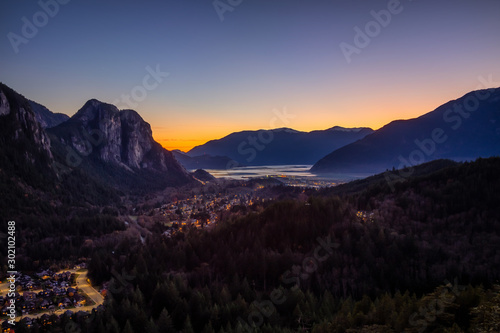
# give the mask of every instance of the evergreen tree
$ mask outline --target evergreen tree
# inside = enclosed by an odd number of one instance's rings
[[[167,310],[164,308],[161,312],[157,322],[158,333],[173,333],[174,331],[172,320]]]
[[[131,324],[129,320],[127,320],[125,325],[122,331],[122,333],[134,333],[134,331]]]

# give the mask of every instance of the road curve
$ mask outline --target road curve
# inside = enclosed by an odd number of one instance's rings
[[[75,269],[58,272],[59,273],[68,271],[72,273],[79,274],[76,280],[76,284],[79,290],[86,294],[96,304],[86,306],[69,309],[58,309],[53,312],[57,315],[62,315],[65,311],[70,310],[74,312],[84,311],[85,312],[91,312],[95,308],[103,304],[104,302],[104,298],[95,288],[90,285],[88,278],[88,270],[84,270],[78,273]],[[35,319],[40,317],[46,314],[51,314],[51,311],[47,310],[36,314],[31,314],[19,316],[16,316],[16,322],[24,318],[30,318]],[[6,295],[8,291],[8,284],[3,282],[0,286],[0,295]]]

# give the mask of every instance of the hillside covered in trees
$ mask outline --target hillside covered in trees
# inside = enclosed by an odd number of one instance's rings
[[[211,230],[186,229],[167,239],[159,231],[142,241],[125,237],[117,244],[107,243],[91,249],[90,274],[94,283],[103,285],[108,291],[105,310],[97,312],[89,318],[59,318],[54,326],[63,328],[70,322],[81,327],[82,332],[298,332],[488,332],[500,330],[499,294],[500,254],[499,157],[465,163],[456,163],[429,173],[403,179],[393,183],[380,181],[384,175],[367,183],[365,187],[332,189],[316,193],[305,200],[300,199],[278,201],[257,212],[229,215]]]

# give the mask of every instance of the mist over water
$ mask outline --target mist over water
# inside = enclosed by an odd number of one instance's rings
[[[281,176],[314,179],[322,179],[335,180],[343,182],[364,178],[370,176],[370,174],[334,174],[318,175],[310,172],[312,165],[273,165],[269,166],[253,166],[237,167],[230,169],[219,170],[211,169],[205,170],[217,178],[228,178],[242,180],[261,177],[277,177]]]

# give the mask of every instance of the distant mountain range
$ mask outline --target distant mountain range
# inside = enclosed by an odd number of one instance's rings
[[[150,190],[186,184],[197,181],[185,169],[227,169],[239,165],[255,166],[262,165],[301,165],[314,164],[311,171],[318,174],[333,173],[378,173],[389,169],[415,165],[438,159],[460,161],[500,155],[500,88],[476,91],[442,105],[435,110],[415,119],[394,121],[376,131],[366,128],[348,128],[336,127],[326,130],[303,132],[287,128],[269,130],[236,132],[217,140],[212,140],[185,153],[179,151],[169,152],[153,139],[150,125],[144,121],[138,113],[132,110],[119,110],[114,106],[94,99],[89,101],[71,118],[61,114],[55,114],[42,105],[27,99],[4,84],[0,84],[0,176],[7,180],[12,175],[30,181],[29,185],[62,181],[66,173],[76,171],[77,175],[114,188]]]
[[[359,141],[349,144],[332,152],[320,160],[312,167],[311,171],[317,173],[343,173],[347,172],[374,173],[382,172],[387,169],[408,167],[437,159],[449,159],[457,161],[472,160],[481,157],[500,156],[500,88],[471,92],[456,100],[451,101],[439,107],[435,110],[415,119],[394,121]]]
[[[249,166],[262,165],[304,165],[313,164],[327,154],[338,148],[361,139],[374,131],[369,128],[350,128],[334,127],[329,129],[309,132],[302,132],[287,128],[283,128],[271,130],[249,131],[236,132],[217,140],[213,140],[192,149],[186,154],[192,157],[208,155],[213,156],[226,156],[240,164]]]

